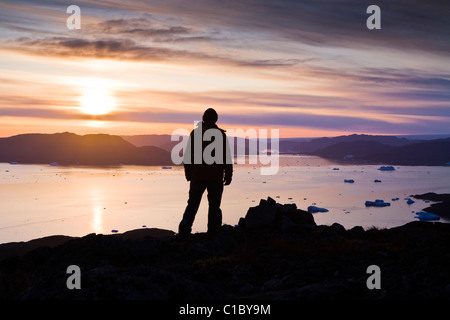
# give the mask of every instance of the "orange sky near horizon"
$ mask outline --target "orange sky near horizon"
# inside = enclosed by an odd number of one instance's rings
[[[447,30],[429,35],[442,24],[439,8],[431,6],[424,11],[426,30],[418,32],[413,24],[404,25],[414,13],[391,4],[382,13],[394,16],[400,21],[388,23],[374,33],[366,28],[364,6],[354,0],[339,9],[341,16],[325,15],[319,4],[294,4],[282,0],[271,13],[272,3],[265,0],[257,7],[247,0],[224,7],[219,1],[198,1],[199,5],[186,8],[186,2],[179,1],[115,2],[79,1],[82,23],[80,30],[69,30],[66,25],[68,1],[42,1],[38,4],[26,0],[2,2],[0,33],[0,138],[23,133],[50,133],[70,131],[78,134],[103,133],[123,135],[146,134],[171,134],[175,129],[184,128],[190,130],[206,108],[213,107],[219,112],[219,126],[225,129],[280,129],[280,137],[311,137],[332,136],[356,133],[377,134],[449,134],[450,63],[449,46],[444,40]],[[360,8],[360,17],[355,20],[347,19]],[[246,5],[253,14],[241,12]]]

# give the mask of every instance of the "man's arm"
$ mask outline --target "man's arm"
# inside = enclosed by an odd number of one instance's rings
[[[232,180],[233,168],[233,156],[231,153],[229,142],[225,134],[224,135],[224,148],[226,152],[225,153],[225,159],[224,164],[225,162],[224,171],[224,185],[228,185],[230,184]]]
[[[189,181],[191,180],[192,172],[193,160],[193,156],[192,151],[193,149],[192,142],[193,144],[192,133],[189,137],[183,157],[183,162],[186,180]]]

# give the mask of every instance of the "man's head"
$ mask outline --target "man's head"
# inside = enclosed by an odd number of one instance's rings
[[[212,108],[208,108],[204,113],[202,118],[203,122],[210,124],[214,124],[216,123],[218,119],[218,115],[216,111]]]

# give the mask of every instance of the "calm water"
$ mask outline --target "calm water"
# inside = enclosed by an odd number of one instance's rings
[[[0,163],[0,243],[28,240],[51,235],[83,236],[90,233],[110,234],[114,229],[123,232],[145,226],[167,229],[176,231],[186,204],[189,185],[186,181],[181,167],[166,169],[158,167],[127,166],[116,168],[88,168],[41,165],[15,165]],[[427,192],[450,193],[450,167],[426,167],[396,166],[393,172],[380,171],[378,166],[347,166],[334,164],[320,158],[301,156],[281,156],[279,173],[272,176],[262,176],[257,165],[235,165],[233,183],[225,188],[222,207],[224,217],[223,222],[232,225],[237,224],[240,217],[244,217],[249,207],[257,205],[260,199],[270,196],[280,203],[296,203],[298,208],[306,209],[311,204],[326,208],[330,212],[313,214],[317,224],[330,224],[337,222],[348,228],[355,226],[386,228],[402,225],[415,220],[414,213],[430,205],[419,199],[412,205],[406,204],[405,196]],[[205,194],[194,225],[194,232],[206,232],[207,200]],[[391,206],[382,208],[365,208],[365,200],[381,199],[391,202]],[[354,184],[344,183],[344,179],[354,179]],[[382,181],[375,184],[375,179]],[[398,201],[390,200],[399,197]]]

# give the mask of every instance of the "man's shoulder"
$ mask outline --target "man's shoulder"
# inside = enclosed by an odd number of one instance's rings
[[[223,136],[226,136],[226,130],[223,129],[216,126],[214,127],[201,127],[199,126],[195,128],[190,132],[190,136],[192,136],[196,133],[203,133],[209,130],[217,130],[222,133]]]

